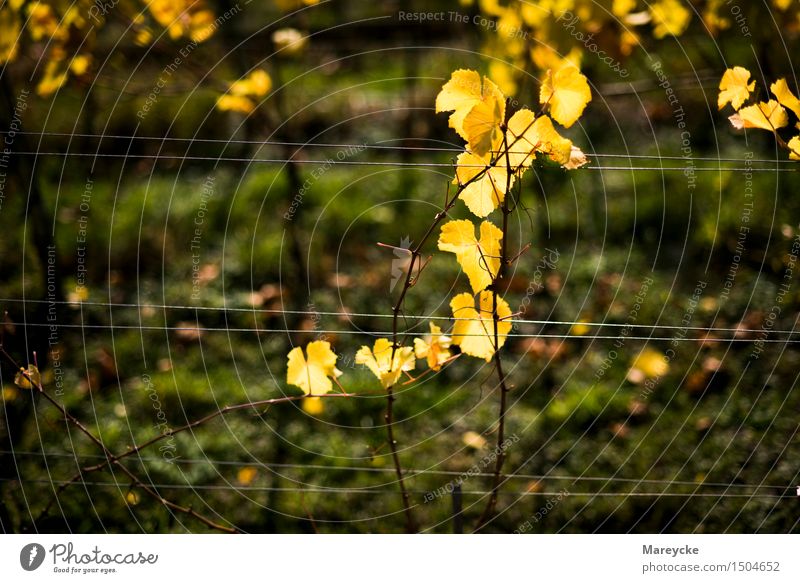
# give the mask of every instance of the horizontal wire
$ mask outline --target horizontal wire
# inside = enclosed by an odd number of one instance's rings
[[[34,322],[23,322],[22,326],[68,328],[92,330],[115,329],[125,329],[147,331],[174,331],[219,332],[246,333],[250,332],[259,333],[294,333],[364,335],[381,338],[389,338],[393,337],[393,332],[350,330],[320,329],[278,329],[251,327],[174,326],[99,324],[74,324]],[[752,342],[800,344],[800,339],[785,339],[727,338],[713,337],[697,338],[673,337],[630,336],[625,335],[626,340],[671,341],[717,342]],[[550,334],[532,333],[510,333],[503,336],[514,338],[566,338],[579,339],[618,340],[620,336],[604,335]],[[418,332],[404,332],[396,332],[396,336],[421,336]],[[481,334],[459,333],[458,337],[484,337],[488,334]],[[761,333],[771,334],[767,329]],[[484,321],[489,322],[489,318]]]
[[[78,137],[82,138],[168,142],[210,143],[230,145],[249,145],[312,148],[367,149],[376,150],[436,152],[455,153],[463,152],[464,148],[421,146],[395,146],[380,144],[316,143],[310,142],[243,140],[232,140],[205,138],[186,138],[163,136],[135,136],[111,134],[68,133],[64,132],[15,132],[19,134],[42,137]],[[598,158],[638,159],[673,160],[681,161],[726,162],[744,163],[797,164],[793,160],[770,159],[752,159],[701,157],[688,157],[677,155],[598,153],[593,153],[587,155]],[[522,154],[527,152],[521,152],[510,151],[511,154]],[[9,132],[0,131],[0,136]]]
[[[514,491],[500,490],[498,494],[524,497],[529,496],[554,496],[567,494],[571,496],[592,497],[656,497],[721,498],[741,498],[756,499],[760,498],[779,499],[796,499],[795,495],[743,493],[743,494],[725,492],[714,493],[644,492],[573,492],[565,490],[559,491]],[[239,491],[284,492],[335,494],[382,494],[397,495],[397,489],[364,488],[332,488],[316,486],[303,488],[299,487],[242,486],[224,485],[160,484],[141,482],[151,488],[168,490]],[[99,481],[90,481],[45,480],[41,479],[21,480],[3,477],[0,481],[11,481],[21,483],[40,483],[55,486],[78,484],[83,486],[110,487],[128,489],[133,485],[127,482]],[[461,495],[484,495],[492,493],[491,491],[477,490],[462,490]],[[428,490],[407,490],[411,494],[420,495],[431,494]]]
[[[163,160],[200,161],[255,163],[284,164],[293,163],[302,164],[360,166],[425,168],[430,167],[434,168],[441,167],[454,168],[452,163],[421,162],[369,161],[345,160],[317,160],[270,158],[245,158],[241,157],[170,155],[152,154],[68,152],[42,152],[20,151],[13,154],[32,156],[53,156]],[[748,167],[742,168],[722,167],[696,167],[692,166],[682,167],[644,166],[596,166],[586,165],[577,170],[612,171],[641,171],[744,172],[797,172],[796,168],[758,168]],[[459,164],[458,168],[485,168],[486,164]]]
[[[344,317],[348,318],[378,318],[393,319],[393,314],[360,313],[304,310],[290,310],[259,308],[202,306],[161,304],[98,302],[58,300],[41,300],[14,298],[0,298],[0,302],[66,305],[76,308],[86,306],[165,309],[223,312],[265,314],[279,314]],[[524,319],[503,318],[504,322],[525,325],[559,325],[620,328],[662,330],[679,330],[709,332],[761,333],[766,330],[760,329],[729,327],[710,327],[602,322]],[[457,322],[458,321],[477,321],[481,319],[448,316],[405,315],[401,318],[408,320]],[[800,330],[770,329],[769,334],[800,335]]]
[[[732,488],[793,490],[796,486],[790,485],[747,484],[735,483],[645,479],[595,476],[575,476],[551,474],[546,475],[524,474],[504,474],[504,479],[516,479],[533,480],[619,482],[655,485]],[[388,468],[345,466],[336,466],[312,464],[270,463],[211,459],[209,458],[198,459],[176,458],[173,463],[191,465],[202,464],[261,467],[267,469],[273,468],[378,473],[395,473],[396,469]],[[417,475],[460,476],[466,475],[467,471],[445,470],[428,470],[404,468],[403,472],[412,477]],[[75,459],[76,455],[65,453],[46,453],[41,452],[0,450],[0,454],[11,454],[17,456],[22,456]],[[164,459],[157,457],[128,456],[129,461],[158,462]],[[468,477],[494,477],[492,472],[470,472]],[[105,455],[87,454],[78,457],[89,459],[108,459]]]

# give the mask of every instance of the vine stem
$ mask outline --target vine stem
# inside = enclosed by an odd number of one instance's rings
[[[497,442],[495,450],[496,458],[492,481],[492,486],[488,502],[478,522],[478,529],[482,528],[494,515],[496,509],[498,494],[502,479],[502,470],[505,460],[505,422],[507,411],[507,397],[509,390],[506,381],[506,376],[503,368],[499,340],[499,331],[498,296],[500,292],[500,283],[504,279],[506,267],[509,263],[508,254],[508,220],[511,210],[509,206],[510,184],[512,173],[507,135],[504,131],[503,146],[507,169],[507,179],[506,192],[502,202],[502,235],[500,261],[497,273],[491,286],[492,292],[492,309],[494,344],[495,350],[493,355],[498,376],[498,385],[500,389],[500,399],[498,419]]]
[[[392,351],[390,361],[390,369],[394,364],[394,357],[399,345],[397,340],[399,316],[406,296],[410,288],[417,282],[413,272],[421,257],[422,250],[438,226],[448,215],[465,189],[471,184],[479,180],[502,159],[504,151],[508,172],[503,207],[503,232],[501,265],[494,283],[499,280],[507,262],[506,234],[507,230],[507,219],[510,212],[508,201],[511,179],[509,149],[515,145],[534,123],[532,122],[508,144],[505,124],[502,125],[504,149],[490,164],[464,183],[460,183],[451,199],[448,194],[445,198],[445,205],[434,217],[433,221],[421,239],[410,252],[411,258],[405,274],[403,287],[397,300],[392,309]],[[402,468],[397,452],[394,430],[393,406],[395,397],[391,386],[387,390],[387,406],[385,418],[387,426],[387,435],[400,488],[406,516],[406,530],[412,532],[416,531],[408,493],[405,486]],[[496,361],[501,378],[502,398],[502,409],[500,434],[504,430],[502,426],[505,409],[505,376],[502,372],[502,366],[497,356]],[[494,319],[495,346],[498,346],[498,322],[495,292]],[[503,463],[500,463],[497,472],[496,486],[493,490],[493,497],[496,501],[496,493],[499,486],[499,473]]]
[[[461,183],[452,198],[446,197],[443,209],[436,214],[433,221],[417,245],[410,251],[411,257],[404,279],[404,284],[397,301],[392,308],[392,351],[390,357],[390,368],[394,367],[394,358],[399,345],[397,338],[399,316],[406,296],[409,290],[416,282],[414,275],[414,270],[421,258],[422,249],[438,226],[447,216],[466,187],[482,177],[488,170],[488,166],[462,185]],[[396,399],[392,385],[387,390],[386,412],[384,418],[387,429],[387,438],[390,448],[403,503],[406,522],[406,532],[411,533],[417,532],[409,494],[405,484],[402,467],[397,449],[397,444],[394,434],[394,403]]]
[[[387,430],[387,438],[390,448],[403,502],[404,510],[406,521],[406,532],[413,533],[417,532],[408,491],[405,486],[403,473],[397,449],[397,444],[394,435],[394,429],[393,406],[395,399],[392,386],[387,389],[387,401],[386,412],[384,417]]]

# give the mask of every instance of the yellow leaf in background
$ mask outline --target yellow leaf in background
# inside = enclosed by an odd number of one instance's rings
[[[413,370],[416,365],[413,348],[409,347],[397,347],[394,351],[394,358],[392,358],[393,344],[386,338],[379,338],[375,342],[372,350],[367,346],[362,346],[356,354],[355,362],[366,366],[380,381],[384,388],[389,388],[398,382],[402,372]]]
[[[682,34],[688,26],[691,19],[691,12],[678,0],[658,0],[650,5],[650,12],[654,28],[653,34],[656,39],[660,39],[668,35],[678,36]]]
[[[771,91],[775,96],[780,104],[789,109],[798,117],[800,117],[800,100],[791,92],[785,79],[782,78],[778,80],[771,85]]]
[[[176,39],[184,35],[199,43],[208,39],[216,29],[214,13],[206,7],[204,0],[152,0],[147,2],[147,6],[154,19],[167,30],[171,38]]]
[[[494,294],[490,291],[481,291],[478,298],[478,308],[475,307],[475,297],[467,292],[455,296],[450,303],[453,315],[456,320],[452,334],[452,343],[459,346],[465,354],[490,361],[495,352],[495,346],[493,308]],[[498,323],[498,348],[502,347],[512,326],[511,321],[501,320]],[[506,319],[511,318],[511,310],[507,303],[501,298],[497,296],[497,311],[499,318]]]
[[[451,338],[447,336],[442,335],[440,327],[432,322],[429,322],[430,334],[423,339],[419,338],[415,338],[414,343],[415,354],[417,359],[426,359],[430,369],[435,370],[439,370],[444,362],[450,358],[451,354],[449,350],[451,343]]]
[[[471,212],[480,218],[484,218],[500,205],[503,201],[508,188],[513,185],[514,175],[509,175],[505,166],[495,166],[489,168],[481,177],[476,179],[464,188],[460,196]],[[455,183],[462,185],[466,184],[472,180],[485,168],[489,166],[488,158],[483,158],[469,152],[463,152],[458,156]]]
[[[512,96],[516,94],[517,90],[517,81],[516,83],[517,70],[512,66],[502,61],[492,61],[489,65],[489,76],[493,79],[500,89],[505,95]]]
[[[591,331],[591,328],[586,324],[586,320],[580,320],[571,326],[569,331],[571,335],[579,336],[583,336],[587,334]]]
[[[764,129],[771,132],[781,128],[788,124],[788,116],[785,109],[775,100],[768,101],[741,108],[736,114],[729,116],[730,123],[737,129],[752,128]]]
[[[551,47],[545,44],[538,44],[530,50],[530,55],[531,59],[538,69],[543,71],[552,70],[559,70],[569,65],[580,68],[583,54],[578,46],[573,47],[565,57]]]
[[[0,30],[2,30],[2,35],[0,35],[0,64],[14,60],[17,55],[20,42],[21,21],[17,13],[12,10],[0,10]]]
[[[314,396],[326,394],[333,389],[331,378],[338,378],[342,373],[336,367],[337,355],[331,350],[329,341],[311,341],[306,348],[307,359],[304,355],[301,347],[295,347],[287,354],[287,383],[300,388],[305,394]]]
[[[790,156],[789,156],[791,160],[800,160],[800,136],[795,136],[789,140],[788,145],[790,152]]]
[[[613,0],[612,8],[612,12],[616,17],[622,18],[635,9],[636,5],[636,0]]]
[[[466,431],[462,436],[462,441],[466,447],[470,447],[474,449],[481,449],[485,447],[487,443],[486,439],[481,435],[474,431]]]
[[[27,369],[22,368],[16,373],[14,382],[19,388],[26,389],[38,388],[41,384],[41,376],[39,370],[35,365],[29,364]]]
[[[627,376],[628,380],[637,384],[647,378],[656,378],[665,375],[669,369],[669,365],[663,354],[656,350],[649,348],[644,348],[633,360]]]
[[[88,69],[91,63],[91,56],[87,55],[79,55],[74,57],[70,63],[70,70],[76,75],[83,75]]]
[[[10,386],[2,386],[2,401],[7,402],[14,401],[17,397],[17,390]]]
[[[747,84],[751,74],[748,70],[742,67],[737,66],[725,71],[719,85],[718,106],[720,110],[729,102],[735,110],[739,110],[755,87],[755,80]]]
[[[66,30],[59,30],[59,21],[51,6],[43,2],[36,2],[29,4],[26,10],[28,15],[27,26],[32,40],[37,41],[44,39],[47,40],[57,35],[63,39],[66,35]]]
[[[318,397],[308,397],[302,400],[302,408],[304,412],[310,415],[317,416],[321,415],[324,411],[324,403],[322,398]]]
[[[296,56],[302,53],[308,43],[308,37],[303,35],[299,30],[287,27],[276,30],[271,37],[276,49],[284,55],[289,56]]]
[[[783,11],[787,9],[791,4],[793,0],[772,0],[772,2],[773,6],[779,10]]]
[[[250,466],[244,466],[238,470],[237,475],[237,481],[242,485],[246,486],[252,483],[258,473],[257,468]]]
[[[218,98],[216,105],[220,111],[233,111],[245,114],[251,113],[255,108],[255,104],[247,97],[231,95],[223,95]]]
[[[582,114],[586,106],[592,98],[590,89],[586,78],[576,66],[568,65],[554,72],[550,69],[546,75],[540,91],[540,103],[549,105],[551,117],[565,127],[570,127]]]
[[[492,138],[496,136],[492,129],[492,120],[499,118],[498,124],[502,123],[505,112],[505,97],[496,85],[485,76],[481,84],[481,77],[476,71],[460,69],[453,72],[450,79],[444,85],[436,98],[436,113],[453,111],[449,119],[449,126],[453,129],[467,142],[482,147],[488,142],[490,146],[485,150],[476,150],[483,156],[491,147]],[[471,112],[470,132],[465,131],[465,120]],[[483,105],[472,113],[474,108],[480,104]]]
[[[271,77],[262,69],[256,69],[246,77],[231,84],[229,91],[232,95],[263,97],[268,93],[272,85]]]
[[[210,10],[202,9],[194,11],[190,16],[187,31],[190,39],[196,42],[201,43],[211,37],[216,29],[215,23],[215,14]]]
[[[489,221],[483,221],[480,227],[480,240],[475,237],[475,228],[472,222],[468,220],[453,220],[443,225],[438,243],[438,248],[443,251],[454,253],[463,270],[467,274],[474,294],[487,288],[492,282],[498,271],[500,264],[500,242],[502,238],[502,231]]]
[[[288,12],[297,10],[305,6],[309,6],[318,4],[319,0],[275,0],[275,3],[280,10],[284,12]]]
[[[39,96],[47,97],[56,91],[66,82],[68,75],[68,71],[64,63],[59,60],[50,60],[47,64],[42,78],[37,85],[36,91]]]
[[[125,498],[127,504],[133,506],[138,504],[139,502],[139,497],[137,493],[133,491],[130,491],[126,493]]]

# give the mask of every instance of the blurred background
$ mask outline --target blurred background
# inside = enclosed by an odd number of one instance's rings
[[[503,351],[512,390],[505,432],[516,440],[509,449],[497,517],[484,532],[793,532],[798,530],[797,306],[798,186],[796,167],[767,132],[735,131],[716,104],[719,80],[726,68],[741,64],[752,72],[762,100],[771,81],[785,76],[794,93],[800,5],[797,1],[601,0],[344,2],[199,0],[174,2],[5,0],[0,9],[3,149],[0,153],[0,306],[4,312],[0,446],[0,523],[5,532],[206,532],[207,525],[155,502],[118,469],[92,472],[62,488],[81,468],[103,461],[103,452],[24,381],[14,383],[18,367],[37,362],[44,388],[115,453],[234,404],[301,393],[284,381],[290,347],[325,338],[338,352],[342,386],[365,397],[301,401],[227,414],[162,441],[122,462],[161,495],[219,522],[250,532],[402,532],[404,520],[383,422],[384,401],[374,376],[353,361],[356,349],[388,330],[406,256],[376,243],[405,247],[421,238],[445,199],[461,140],[434,111],[434,98],[453,70],[466,67],[491,76],[516,106],[537,109],[543,72],[570,60],[590,79],[593,99],[579,122],[563,132],[590,157],[590,165],[570,173],[543,161],[524,179],[511,225],[510,249],[532,245],[512,267],[505,297],[520,319]],[[497,394],[492,365],[463,356],[446,369],[403,387],[396,402],[396,434],[417,520],[425,531],[471,530],[485,504],[497,418]],[[448,330],[449,298],[467,288],[466,277],[432,242],[424,252],[434,257],[406,299],[402,331],[422,335],[431,318]],[[451,488],[470,469],[478,474],[461,482],[463,511],[455,517]],[[451,215],[468,218],[460,203]]]

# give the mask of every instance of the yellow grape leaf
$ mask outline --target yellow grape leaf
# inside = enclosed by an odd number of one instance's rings
[[[735,110],[739,110],[755,87],[755,80],[747,84],[751,74],[748,70],[739,66],[725,71],[719,85],[718,106],[720,110],[729,102]]]
[[[453,72],[449,81],[445,83],[436,98],[435,106],[437,113],[453,111],[449,119],[449,126],[453,129],[466,141],[471,144],[470,149],[476,146],[482,148],[488,140],[490,144],[496,133],[491,126],[491,120],[499,118],[498,125],[502,123],[505,113],[505,98],[497,86],[485,76],[482,83],[479,73],[471,70],[460,69]],[[473,113],[469,123],[470,133],[465,130],[466,117]],[[477,150],[482,155],[491,148],[491,144],[486,150]],[[483,104],[480,108],[473,110],[478,104]]]
[[[691,12],[686,8],[682,4],[679,0],[658,0],[650,5],[650,12],[654,28],[653,34],[656,39],[660,39],[668,35],[677,36],[681,35],[687,28],[691,19]]]
[[[768,102],[760,102],[756,104],[742,108],[735,114],[729,117],[730,122],[736,129],[753,128],[763,129],[771,132],[781,128],[788,124],[788,116],[785,109],[775,100],[771,100]]]
[[[414,338],[414,347],[416,358],[421,359],[426,359],[430,369],[438,371],[444,363],[450,358],[451,354],[449,350],[451,343],[451,338],[447,336],[442,335],[440,327],[432,322],[429,322],[430,334],[423,339],[419,338]]]
[[[480,227],[480,240],[475,237],[475,228],[472,222],[468,220],[452,220],[442,226],[438,244],[440,250],[454,253],[463,270],[467,274],[474,294],[485,289],[491,284],[499,269],[500,263],[500,242],[502,238],[502,231],[489,221],[483,221]]]
[[[494,293],[490,291],[481,291],[478,298],[478,308],[475,307],[475,297],[468,293],[463,293],[454,297],[450,303],[453,315],[456,320],[452,334],[452,343],[459,346],[465,354],[490,361],[495,352],[493,308]],[[511,317],[511,311],[507,303],[501,298],[497,296],[497,312],[500,319],[498,323],[498,349],[504,345],[506,338],[512,327],[511,322],[502,319],[507,319]]]
[[[413,370],[416,363],[413,348],[409,347],[397,347],[394,351],[394,358],[392,358],[393,344],[386,338],[379,338],[375,342],[372,350],[367,346],[362,346],[356,354],[355,362],[366,366],[380,381],[384,388],[388,388],[396,384],[403,372]]]
[[[306,348],[307,359],[304,355],[301,347],[295,347],[288,354],[287,383],[298,387],[307,395],[315,396],[329,393],[333,388],[331,379],[338,378],[342,373],[335,367],[338,356],[331,350],[329,341],[311,341]]]
[[[516,112],[510,119],[507,125],[508,160],[503,156],[497,164],[511,166],[513,172],[530,167],[535,158],[535,152],[539,144],[539,135],[535,128],[535,114],[528,109],[523,108]]]
[[[554,72],[549,69],[540,90],[540,104],[549,104],[551,117],[565,127],[570,127],[582,114],[584,109],[591,99],[591,92],[586,78],[576,66],[568,65]]]
[[[501,130],[501,125],[504,121],[505,103],[504,99],[489,98],[474,105],[464,119],[462,125],[464,134],[469,150],[478,155],[482,156],[490,152],[496,152],[499,148],[503,138],[503,134]]]
[[[514,176],[508,174],[506,167],[501,165],[490,167],[488,157],[483,158],[469,152],[462,152],[457,159],[456,177],[454,183],[462,185],[469,183],[464,189],[460,196],[471,212],[480,218],[484,218],[503,202],[507,189],[513,185]],[[483,175],[471,182],[484,168],[488,168]]]
[[[22,368],[16,373],[14,382],[19,388],[26,389],[38,388],[41,384],[41,376],[37,367],[33,364],[29,364],[27,369]]]
[[[509,120],[506,140],[509,146],[509,155],[508,160],[514,172],[527,168],[532,164],[536,151],[545,154],[552,160],[570,169],[578,167],[588,162],[580,149],[573,147],[570,140],[562,137],[555,129],[549,117],[543,116],[536,118],[531,110],[521,109]],[[499,164],[503,165],[504,159],[500,159]]]
[[[790,156],[789,156],[791,160],[800,160],[800,136],[795,136],[789,140],[788,145],[790,152]]]
[[[568,164],[570,160],[572,149],[572,142],[568,139],[561,136],[555,129],[550,118],[546,116],[540,116],[534,124],[537,135],[538,142],[537,151],[546,155],[554,162],[564,165]]]
[[[770,87],[771,91],[775,96],[780,104],[789,109],[797,116],[800,117],[800,100],[791,92],[785,79],[783,78],[774,82]]]

